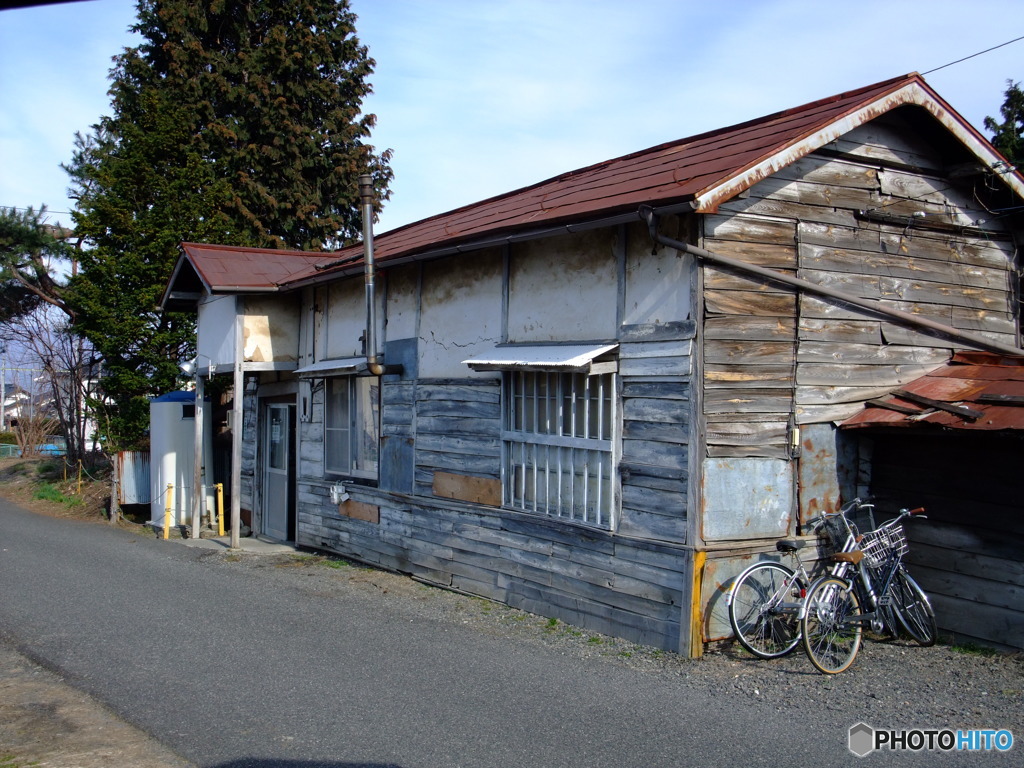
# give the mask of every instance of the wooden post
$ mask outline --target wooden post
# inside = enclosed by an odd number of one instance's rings
[[[120,458],[120,453],[115,453],[113,457],[113,465],[109,524],[117,524],[120,516],[119,496],[120,490],[120,471],[121,467]]]

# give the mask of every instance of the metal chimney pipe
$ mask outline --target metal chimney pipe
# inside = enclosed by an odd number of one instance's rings
[[[365,341],[368,370],[374,375],[381,375],[384,371],[378,360],[376,341],[375,272],[373,233],[373,213],[374,193],[372,176],[367,173],[357,177],[362,208],[364,256],[364,273],[366,300],[366,318]]]

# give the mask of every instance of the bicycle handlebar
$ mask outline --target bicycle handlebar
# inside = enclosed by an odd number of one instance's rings
[[[926,508],[924,507],[919,507],[911,510],[905,509],[900,510],[899,518],[906,517],[918,517],[926,519],[928,518],[925,514]]]

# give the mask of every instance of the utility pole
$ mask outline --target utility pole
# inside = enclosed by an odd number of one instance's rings
[[[6,431],[6,347],[0,344],[0,432]]]

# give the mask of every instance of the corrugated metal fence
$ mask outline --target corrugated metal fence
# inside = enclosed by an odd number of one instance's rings
[[[119,504],[123,505],[140,504],[149,504],[151,500],[150,471],[150,452],[128,451],[123,451],[118,453],[118,470]]]

